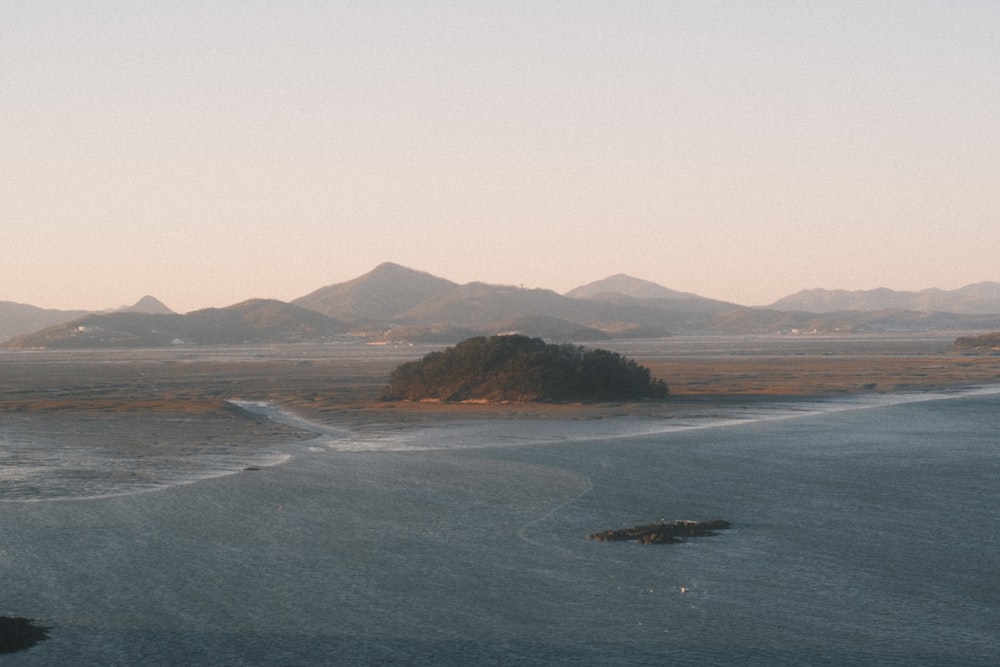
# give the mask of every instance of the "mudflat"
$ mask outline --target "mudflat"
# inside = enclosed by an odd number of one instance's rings
[[[12,417],[45,416],[77,420],[80,431],[99,430],[112,419],[119,428],[131,422],[140,431],[156,422],[158,437],[170,439],[170,427],[189,444],[197,425],[211,425],[216,437],[296,438],[294,430],[262,420],[228,403],[230,399],[271,402],[327,422],[400,424],[458,418],[593,418],[605,416],[669,414],[719,405],[866,392],[921,391],[1000,383],[1000,354],[958,352],[953,346],[955,336],[930,335],[824,337],[686,337],[600,344],[635,359],[668,384],[670,395],[665,401],[593,405],[501,404],[461,404],[386,402],[379,399],[393,368],[437,348],[426,346],[372,346],[361,343],[98,351],[13,351],[0,353],[0,420],[10,425]]]

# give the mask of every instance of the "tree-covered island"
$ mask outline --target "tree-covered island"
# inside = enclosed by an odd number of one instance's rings
[[[547,344],[542,339],[516,335],[471,338],[445,350],[432,352],[417,361],[402,364],[392,373],[384,396],[385,400],[405,400],[547,402],[594,402],[664,398],[668,392],[665,381],[654,379],[648,369],[617,353],[600,349],[590,349],[568,344]]]

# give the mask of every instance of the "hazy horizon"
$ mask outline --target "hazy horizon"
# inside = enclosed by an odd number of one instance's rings
[[[77,307],[66,308],[66,310],[92,310],[96,312],[108,311],[130,307],[149,297],[153,297],[172,310],[178,313],[185,313],[205,308],[219,308],[235,305],[243,301],[260,298],[266,299],[271,298],[278,299],[278,297],[270,297],[262,295],[248,295],[234,302],[205,304],[191,309],[181,309],[175,308],[158,295],[147,292],[128,302],[97,308],[90,309]],[[640,280],[644,279],[621,272],[574,286],[566,290],[558,290],[542,285],[535,286],[517,285],[510,283],[488,283],[500,286],[521,287],[528,289],[537,289],[550,290],[564,295],[577,288],[623,275]],[[367,271],[362,274],[350,277],[342,281],[320,285],[304,293],[281,299],[282,301],[291,302],[312,292],[331,285],[359,278],[371,271]],[[745,306],[760,307],[768,306],[784,297],[792,296],[800,292],[815,289],[822,289],[835,292],[841,288],[815,288],[803,288],[783,295],[768,303],[752,304],[736,304]],[[439,278],[450,280],[447,276],[425,271],[419,267],[404,266],[404,268],[433,275]],[[474,280],[470,281],[451,281],[460,285],[483,281]],[[898,292],[906,292],[915,293],[923,290],[898,290]],[[970,283],[958,287],[967,287],[977,283]],[[380,264],[399,264],[388,261]],[[987,282],[994,283],[998,281],[979,281],[980,283]],[[13,301],[8,299],[0,299],[0,301]],[[374,266],[371,270],[376,270],[379,266]],[[936,286],[924,289],[937,289]],[[38,306],[38,304],[25,304],[27,305]],[[852,291],[866,291],[864,290],[848,290]],[[707,296],[699,294],[696,296]],[[646,281],[657,284],[653,281]]]
[[[1000,278],[994,251],[1000,244],[1000,41],[1000,3],[705,3],[696,2],[387,4],[265,3],[233,4],[5,3],[0,10],[0,211],[5,221],[1,299],[48,308],[99,310],[127,305],[150,293],[179,313],[259,297],[292,300],[323,286],[351,280],[387,260],[463,284],[477,280],[563,292],[620,273],[699,295],[746,305],[765,305],[803,289],[951,289]]]

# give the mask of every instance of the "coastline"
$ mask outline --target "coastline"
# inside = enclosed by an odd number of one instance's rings
[[[669,339],[622,346],[622,350],[667,383],[670,393],[663,401],[552,404],[542,403],[490,403],[390,402],[379,400],[389,374],[401,362],[420,357],[425,349],[370,350],[368,346],[310,347],[283,346],[173,350],[126,350],[81,354],[43,351],[0,356],[0,419],[34,417],[92,417],[98,422],[112,420],[121,425],[159,419],[165,423],[194,420],[265,436],[275,427],[262,418],[248,418],[232,401],[270,403],[327,424],[414,423],[460,419],[595,419],[632,416],[664,417],[780,402],[805,402],[854,396],[943,391],[1000,384],[1000,354],[963,354],[952,349],[949,338],[892,339],[875,347],[862,339],[817,340],[804,350],[776,337],[756,340],[751,353],[718,352],[719,346],[687,355],[677,349],[686,342]],[[282,437],[299,437],[288,431]]]
[[[705,355],[704,341],[647,341],[633,348],[635,359],[667,382],[672,394],[662,400],[602,403],[492,403],[390,402],[379,400],[389,374],[401,362],[422,355],[423,349],[370,350],[360,346],[293,346],[221,347],[179,350],[126,350],[72,354],[48,351],[0,355],[0,441],[21,454],[22,471],[8,487],[8,499],[53,499],[139,492],[274,465],[292,446],[341,450],[458,447],[455,437],[490,443],[489,431],[503,430],[508,442],[534,442],[529,422],[561,424],[550,437],[598,438],[706,428],[937,398],[941,392],[975,391],[975,387],[1000,386],[1000,355],[948,353],[946,340],[931,338],[900,345],[896,339],[809,341],[806,355],[801,342],[772,338],[747,342],[710,340],[715,349]],[[34,458],[59,457],[64,475],[58,479],[38,480],[31,472]],[[742,356],[731,351],[736,342],[752,351]],[[428,445],[431,430],[440,445]]]
[[[242,444],[263,450],[286,436],[287,463],[150,493],[69,502],[0,504],[12,536],[5,559],[15,585],[3,611],[53,628],[51,639],[17,656],[18,664],[69,663],[82,654],[96,662],[258,661],[315,663],[332,654],[363,665],[403,656],[459,664],[541,655],[568,656],[564,662],[648,662],[648,650],[697,656],[697,662],[738,662],[762,635],[786,652],[767,653],[768,662],[789,663],[820,645],[831,664],[883,657],[905,622],[947,633],[972,628],[980,642],[968,664],[987,664],[995,643],[982,614],[970,608],[962,592],[988,576],[988,538],[976,530],[995,505],[992,467],[996,400],[966,402],[958,422],[946,420],[948,397],[1000,391],[1000,384],[939,382],[909,391],[815,391],[806,377],[800,392],[707,394],[677,392],[664,402],[583,405],[389,404],[376,400],[379,375],[362,362],[318,365],[241,360],[221,366],[202,361],[143,366],[51,365],[46,380],[2,390],[25,409],[0,414],[0,436],[12,429],[74,443],[83,436],[101,447],[124,438],[136,455],[166,447],[181,455]],[[660,517],[727,518],[735,530],[661,549],[587,540],[595,530],[653,523]],[[909,591],[903,616],[859,647],[856,638],[885,614],[902,582]],[[912,578],[943,571],[954,577],[928,600],[925,587],[909,588]],[[714,645],[719,626],[743,653],[696,653]],[[220,409],[211,394],[236,386],[243,400],[233,408]],[[924,503],[943,512],[933,522],[950,534],[928,533]],[[938,470],[939,461],[963,462],[952,481]],[[865,408],[927,400],[937,403],[884,411]],[[804,585],[772,585],[793,571]],[[840,638],[817,640],[827,626],[840,628]],[[543,642],[556,635],[570,638],[572,648]],[[930,639],[907,655],[932,655]],[[323,382],[331,382],[336,391],[308,395]],[[414,626],[433,643],[414,643]],[[984,547],[970,553],[966,533]],[[883,541],[895,545],[885,553],[872,550]],[[531,616],[545,604],[543,624]],[[881,521],[857,523],[859,513]],[[924,459],[931,442],[938,458]],[[746,380],[722,375],[718,383]]]

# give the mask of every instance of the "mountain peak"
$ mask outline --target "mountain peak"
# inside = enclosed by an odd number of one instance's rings
[[[387,321],[424,301],[458,286],[448,280],[390,262],[384,262],[369,272],[355,279],[323,287],[292,302],[296,305],[311,309],[335,318],[354,323],[370,321]]]
[[[608,277],[576,288],[566,293],[566,297],[587,299],[596,297],[603,294],[613,294],[625,296],[637,299],[666,299],[689,298],[695,295],[669,289],[653,282],[633,277],[623,273],[619,273]]]
[[[367,273],[347,282],[351,283],[369,282],[377,280],[425,280],[430,279],[435,282],[442,283],[447,283],[452,286],[457,284],[442,278],[439,278],[427,272],[414,269],[392,262],[383,262]]]
[[[174,312],[158,299],[150,295],[145,295],[134,304],[130,306],[125,306],[120,308],[115,312],[134,312],[152,314],[173,314]]]

